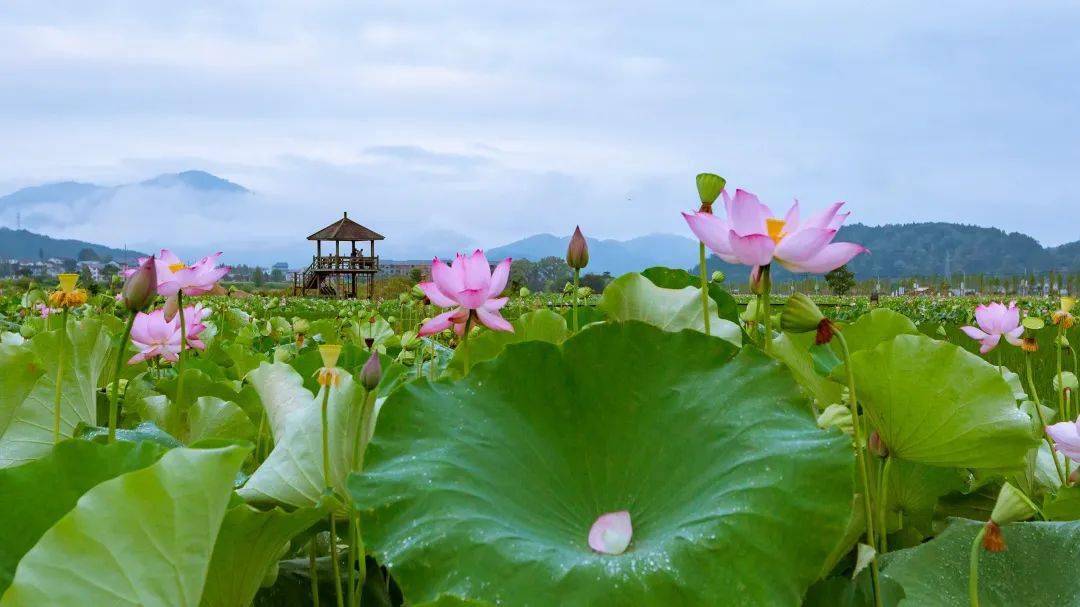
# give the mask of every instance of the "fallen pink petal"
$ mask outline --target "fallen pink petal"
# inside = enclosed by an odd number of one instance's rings
[[[633,532],[629,511],[618,511],[601,515],[592,526],[588,535],[589,546],[595,551],[605,554],[618,555],[625,552],[632,540]]]

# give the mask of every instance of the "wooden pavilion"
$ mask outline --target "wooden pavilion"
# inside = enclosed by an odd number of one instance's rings
[[[294,276],[294,294],[307,295],[309,290],[315,290],[317,294],[332,297],[344,298],[357,296],[357,283],[366,277],[368,299],[374,296],[374,278],[379,269],[379,258],[375,253],[375,241],[386,239],[382,235],[349,219],[346,211],[341,219],[307,237],[316,242],[316,253],[310,266]],[[334,243],[333,254],[324,255],[322,245],[324,241]],[[350,249],[342,256],[341,246],[342,242],[349,243]],[[369,243],[369,250],[365,256],[363,249],[363,242]],[[356,248],[359,241],[362,248]]]

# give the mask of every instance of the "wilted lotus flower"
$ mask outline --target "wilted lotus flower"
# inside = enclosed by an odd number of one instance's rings
[[[1072,297],[1062,297],[1060,301],[1060,308],[1052,313],[1052,322],[1056,325],[1060,325],[1065,329],[1070,329],[1074,325],[1075,319],[1071,312],[1076,304],[1076,299]]]
[[[767,206],[760,203],[756,196],[743,190],[737,190],[734,198],[722,191],[727,216],[726,220],[708,212],[682,213],[694,235],[726,262],[754,266],[766,266],[774,260],[793,272],[825,273],[839,267],[867,249],[858,244],[831,242],[848,214],[838,214],[843,203],[835,203],[809,219],[800,222],[798,201],[794,203],[783,219],[777,218]]]
[[[569,242],[566,258],[567,264],[574,269],[579,270],[587,266],[589,261],[589,254],[587,242],[578,225],[575,230]]]
[[[419,332],[420,336],[433,335],[452,326],[458,335],[462,335],[470,314],[474,314],[479,321],[492,330],[513,332],[513,326],[500,315],[499,310],[506,305],[508,298],[498,296],[506,286],[512,259],[507,258],[498,264],[492,273],[483,251],[477,249],[471,256],[457,255],[451,266],[436,258],[432,265],[432,282],[419,283],[420,288],[432,303],[443,308],[454,308],[424,323]]]
[[[1080,462],[1080,418],[1076,421],[1065,421],[1050,425],[1046,427],[1046,432],[1054,442],[1055,449],[1067,457],[1075,461]]]
[[[618,555],[624,553],[631,541],[633,532],[629,511],[618,511],[601,515],[592,526],[588,535],[589,546],[595,551],[606,554]]]
[[[964,326],[960,329],[971,338],[981,342],[980,353],[985,354],[994,349],[999,343],[1003,335],[1007,342],[1015,346],[1022,345],[1022,336],[1024,329],[1020,324],[1019,310],[1013,301],[1007,306],[998,302],[993,302],[987,305],[980,305],[976,307],[975,316],[978,328],[971,326]]]
[[[160,294],[166,296],[171,296],[182,290],[185,295],[200,295],[210,292],[219,280],[228,273],[229,267],[216,267],[216,261],[221,256],[220,252],[203,258],[192,266],[187,266],[174,254],[170,250],[162,249],[159,254],[159,258],[155,260],[157,277],[157,289]]]
[[[132,268],[130,272],[125,272],[126,280],[118,298],[130,312],[137,312],[143,310],[157,294],[157,276],[155,262],[155,258],[152,256],[148,258],[142,258],[138,267]]]

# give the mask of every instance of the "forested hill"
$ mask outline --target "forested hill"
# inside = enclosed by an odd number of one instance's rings
[[[872,226],[853,224],[842,228],[836,240],[860,243],[870,249],[870,254],[859,255],[847,266],[861,279],[877,277],[890,278],[943,275],[950,273],[1009,275],[1053,271],[1080,272],[1080,241],[1049,248],[1044,247],[1032,237],[1017,232],[1007,233],[999,229],[940,222]],[[731,271],[736,268],[714,257],[709,260],[709,268]],[[778,272],[778,279],[786,276],[786,272]]]
[[[123,250],[78,240],[64,239],[56,239],[24,230],[14,230],[7,228],[0,228],[0,259],[38,260],[36,259],[61,258],[76,259],[82,250],[91,249],[101,258],[111,258],[118,261],[132,260],[143,254],[135,251]]]

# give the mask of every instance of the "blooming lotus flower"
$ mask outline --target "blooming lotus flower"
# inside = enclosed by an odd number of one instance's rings
[[[631,541],[633,532],[629,511],[618,511],[601,515],[592,526],[589,532],[588,539],[589,546],[595,551],[606,554],[618,555],[624,553]]]
[[[513,326],[500,315],[499,310],[506,305],[508,297],[496,297],[505,289],[512,259],[506,257],[492,272],[483,251],[478,249],[470,256],[458,254],[450,266],[435,257],[431,272],[433,280],[418,285],[427,297],[434,305],[444,308],[453,308],[424,323],[419,332],[419,336],[428,336],[452,327],[458,335],[462,335],[469,318],[473,315],[483,324],[492,330],[513,332]]]
[[[858,254],[868,251],[861,245],[843,242],[833,244],[832,240],[849,213],[839,213],[842,202],[835,203],[812,217],[801,221],[798,200],[794,203],[783,218],[779,218],[754,195],[743,190],[737,190],[733,198],[722,191],[727,216],[726,220],[706,211],[682,214],[695,236],[724,261],[757,267],[768,265],[774,260],[793,272],[825,273],[845,264]]]
[[[165,321],[163,310],[159,309],[146,314],[141,312],[136,315],[131,332],[131,340],[139,352],[127,361],[130,366],[159,356],[170,362],[176,362],[181,348],[179,327],[178,323]]]
[[[167,297],[181,291],[186,295],[200,295],[210,292],[219,280],[228,273],[229,267],[216,267],[217,259],[221,256],[220,252],[203,258],[189,267],[185,264],[173,253],[166,249],[162,249],[155,261],[158,293]]]
[[[1054,442],[1054,446],[1056,450],[1072,460],[1080,462],[1080,418],[1076,421],[1066,421],[1057,423],[1046,427],[1046,433]]]
[[[160,356],[169,362],[177,362],[181,348],[181,336],[179,319],[166,320],[163,308],[149,313],[138,313],[132,326],[131,341],[140,351],[127,362],[132,365]],[[206,326],[202,321],[210,314],[210,310],[204,308],[200,305],[185,307],[184,316],[186,332],[187,347],[202,350],[207,346],[199,339]]]
[[[975,316],[978,327],[968,326],[961,327],[962,331],[973,339],[981,341],[980,353],[985,354],[994,349],[999,343],[1002,336],[1011,344],[1015,346],[1022,345],[1022,336],[1024,329],[1020,323],[1019,310],[1014,302],[1010,302],[1007,308],[1003,303],[993,302],[987,305],[980,305],[976,307]]]

